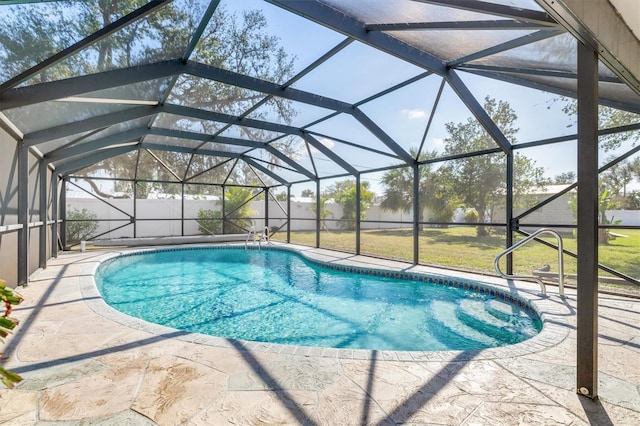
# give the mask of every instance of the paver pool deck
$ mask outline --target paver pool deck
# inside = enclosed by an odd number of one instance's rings
[[[128,249],[61,252],[46,268],[33,274],[28,287],[18,289],[26,300],[14,310],[14,316],[22,321],[5,346],[3,365],[21,374],[25,380],[14,390],[0,390],[0,423],[10,425],[245,425],[294,424],[324,425],[399,424],[458,425],[640,425],[640,299],[600,294],[599,303],[599,401],[576,395],[576,290],[567,289],[564,299],[550,286],[547,297],[542,297],[536,284],[481,277],[482,281],[517,292],[533,301],[543,315],[545,326],[539,336],[516,345],[473,352],[406,352],[326,349],[237,341],[188,333],[146,323],[120,314],[102,302],[91,277],[100,260]],[[329,262],[419,272],[441,271],[425,267],[305,247],[304,254]],[[453,277],[470,277],[462,273],[452,272]]]

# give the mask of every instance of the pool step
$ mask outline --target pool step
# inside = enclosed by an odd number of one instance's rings
[[[511,330],[515,333],[513,329],[513,325],[506,321],[502,321],[491,315],[485,309],[485,304],[480,302],[480,306],[475,306],[479,303],[475,301],[464,301],[459,307],[457,311],[458,319],[463,323],[487,336],[489,336],[502,344],[502,345],[516,343],[521,340],[516,334],[506,333],[505,330]]]
[[[486,312],[501,321],[506,322],[510,320],[512,314],[513,308],[509,305],[505,303],[498,300],[493,299],[488,301],[486,305]]]
[[[494,338],[480,331],[476,328],[471,326],[459,317],[459,307],[452,303],[437,301],[431,303],[432,308],[431,315],[438,327],[436,329],[431,323],[429,327],[440,333],[442,340],[450,340],[457,337],[462,340],[470,340],[487,347],[494,346],[500,342]]]

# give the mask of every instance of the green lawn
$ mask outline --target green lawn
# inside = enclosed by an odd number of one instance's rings
[[[494,259],[505,247],[504,235],[494,235],[478,238],[474,227],[453,227],[448,229],[438,228],[430,228],[420,231],[420,262],[487,272],[493,272]],[[391,229],[389,230],[363,230],[361,234],[361,253],[384,257],[411,261],[413,257],[413,244],[411,229]],[[623,230],[616,233],[628,236],[615,238],[606,245],[600,245],[599,258],[600,263],[638,279],[640,275],[640,230]],[[557,271],[557,251],[533,241],[514,251],[514,273],[530,275],[533,269],[548,263],[553,271]],[[321,247],[346,251],[355,251],[355,233],[346,231],[321,231]],[[297,231],[291,233],[291,243],[315,246],[315,231]],[[564,255],[565,273],[576,273],[576,262],[574,258]],[[565,249],[575,253],[576,249],[576,239],[572,236],[564,236],[563,240]],[[555,238],[546,239],[555,243]],[[608,275],[601,271],[599,275]],[[283,238],[284,234],[275,236]],[[501,268],[506,269],[503,263]]]

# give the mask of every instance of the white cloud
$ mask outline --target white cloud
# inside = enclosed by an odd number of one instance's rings
[[[321,144],[330,149],[331,149],[335,146],[335,142],[329,139],[326,138],[322,138],[318,140]],[[315,147],[311,146],[310,147],[312,153],[316,153],[319,152]]]
[[[430,146],[439,147],[443,147],[445,144],[445,139],[443,138],[432,138],[430,141]]]
[[[407,116],[410,119],[415,119],[424,118],[427,116],[425,111],[420,109],[410,109],[412,110],[406,109],[401,110],[402,114]]]

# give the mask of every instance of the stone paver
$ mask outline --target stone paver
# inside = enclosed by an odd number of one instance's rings
[[[0,423],[10,425],[147,425],[302,424],[318,425],[403,424],[500,425],[568,424],[639,425],[640,417],[640,300],[604,295],[600,298],[600,400],[594,402],[575,394],[576,297],[571,289],[563,299],[551,288],[547,299],[539,297],[536,284],[518,283],[517,292],[535,301],[547,322],[542,334],[522,344],[476,352],[417,352],[338,350],[228,341],[219,338],[184,333],[129,318],[103,304],[90,277],[101,259],[118,253],[117,249],[82,253],[63,253],[46,268],[33,274],[29,288],[19,289],[26,299],[14,313],[22,322],[6,345],[4,365],[19,372],[25,379],[15,390],[0,390]],[[305,255],[328,261],[370,267],[431,273],[434,269],[303,247]],[[505,287],[502,280],[483,277],[484,281]]]

